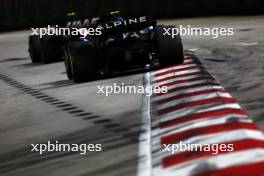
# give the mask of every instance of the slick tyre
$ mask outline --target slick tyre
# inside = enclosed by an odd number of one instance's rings
[[[65,46],[63,51],[64,55],[64,62],[66,70],[66,73],[69,80],[72,80],[72,76],[73,78],[72,73],[72,68],[71,70],[72,66],[69,54],[68,55],[67,49]]]
[[[79,83],[87,81],[91,81],[97,79],[99,74],[98,73],[98,61],[97,63],[98,57],[97,51],[96,49],[92,42],[87,42],[89,43],[77,41],[75,42],[71,42],[68,44],[69,56],[69,60],[68,60],[70,64],[71,75],[74,82]]]
[[[63,52],[62,47],[62,42],[61,42],[59,37],[49,36],[43,36],[42,40],[41,41],[41,61],[45,64],[46,64],[62,60],[62,56]]]
[[[157,53],[159,60],[160,65],[161,67],[165,67],[178,64],[182,64],[184,60],[183,47],[180,36],[179,34],[175,36],[174,37],[173,39],[171,35],[164,35],[164,33],[165,29],[172,28],[176,28],[176,26],[168,26],[158,25],[156,28],[155,34],[155,38],[157,47]]]
[[[35,35],[31,35],[29,38],[29,52],[30,58],[32,62],[32,63],[36,63],[41,62],[41,38],[39,36]]]
[[[41,51],[41,62],[45,64],[47,64],[53,62],[54,58],[52,56],[52,51],[48,46],[44,46],[44,44]]]

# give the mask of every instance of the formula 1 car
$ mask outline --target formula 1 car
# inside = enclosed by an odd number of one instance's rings
[[[50,62],[50,58],[60,58],[63,54],[67,75],[69,79],[75,82],[81,82],[95,80],[103,76],[111,75],[117,73],[143,68],[150,68],[159,66],[164,67],[183,63],[184,58],[183,53],[183,48],[180,36],[178,35],[173,38],[169,35],[164,35],[164,31],[168,28],[176,28],[173,26],[157,25],[155,20],[151,17],[147,16],[126,19],[118,16],[109,16],[111,17],[97,18],[93,18],[90,23],[88,19],[83,23],[76,21],[68,23],[67,27],[72,28],[77,26],[79,28],[90,28],[101,29],[100,35],[88,35],[84,37],[80,35],[55,36],[56,37],[45,36],[39,42],[32,37],[33,40],[29,39],[30,52],[31,58],[33,62],[39,58],[45,63]],[[43,49],[37,49],[33,47],[39,45]]]
[[[164,34],[164,29],[171,28],[175,28],[175,26],[156,25],[156,21],[150,17],[145,16],[137,18],[125,19],[120,17],[116,17],[109,20],[98,20],[96,25],[93,23],[96,28],[100,27],[103,33],[99,36],[89,36],[85,38],[71,38],[64,44],[64,54],[66,70],[68,78],[78,82],[88,81],[97,79],[101,76],[110,75],[117,72],[124,72],[130,70],[148,67],[153,67],[158,65],[161,67],[166,67],[172,65],[183,63],[184,58],[183,53],[183,48],[180,36],[173,38],[170,36]]]
[[[58,61],[63,61],[63,48],[64,44],[68,41],[70,34],[67,34],[67,30],[70,33],[70,32],[73,28],[78,30],[81,27],[88,27],[88,24],[90,24],[88,19],[85,19],[83,23],[81,23],[81,20],[69,22],[66,26],[52,26],[48,25],[48,27],[44,28],[32,28],[33,32],[29,37],[28,43],[29,45],[29,49],[28,49],[30,57],[32,63],[42,63],[46,64]],[[92,21],[94,21],[99,18],[95,17]],[[60,32],[60,28],[62,31],[64,32]],[[80,37],[79,34],[78,37]],[[76,38],[75,36],[74,39]]]

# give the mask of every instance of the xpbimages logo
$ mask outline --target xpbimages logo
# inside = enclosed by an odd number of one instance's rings
[[[142,94],[146,94],[146,96],[150,96],[154,94],[164,94],[168,92],[168,87],[166,86],[148,86],[144,87],[144,86],[125,85],[125,83],[121,83],[121,85],[117,85],[116,83],[113,83],[113,85],[109,85],[105,86],[106,85],[101,86],[97,86],[98,90],[97,93],[100,94],[104,94],[105,96],[109,96],[109,94],[137,94],[135,93]]]
[[[60,27],[57,25],[53,26],[49,25],[47,27],[43,28],[31,28],[32,32],[31,35],[37,35],[41,38],[46,35],[53,36],[51,35],[55,35],[70,36],[68,35],[76,36],[80,35],[82,37],[80,38],[85,38],[88,36],[92,36],[96,35],[97,36],[102,35],[102,30],[108,30],[114,28],[122,27],[135,24],[143,23],[147,21],[147,17],[146,16],[142,16],[137,18],[121,19],[117,19],[107,23],[103,23],[96,26],[98,27],[82,27],[78,28],[74,27]],[[81,22],[78,23],[81,25]]]
[[[211,27],[213,28],[205,27],[193,27],[189,25],[185,26],[179,25],[179,27],[165,27],[163,28],[164,32],[163,35],[167,35],[172,37],[170,38],[174,38],[179,35],[182,36],[208,36],[214,39],[218,38],[222,36],[233,36],[234,34],[234,28],[230,27],[231,28],[227,28]]]
[[[40,144],[31,144],[31,152],[37,152],[41,155],[45,153],[52,152],[77,152],[82,155],[87,153],[88,152],[98,152],[102,151],[102,145],[100,144],[67,144],[59,143],[59,141],[55,141],[53,144],[51,141],[46,142],[48,143]]]
[[[102,29],[101,27],[93,28],[77,28],[59,27],[58,25],[52,26],[48,25],[48,27],[44,28],[31,28],[32,32],[31,35],[37,35],[41,38],[46,35],[53,36],[53,35],[60,36],[71,36],[69,35],[76,36],[81,36],[81,38],[84,38],[88,36],[92,36],[96,35],[97,36],[102,35]]]
[[[214,154],[218,154],[220,152],[230,152],[234,151],[234,145],[232,144],[194,144],[189,142],[185,143],[181,141],[179,143],[175,144],[163,144],[163,152],[168,152],[172,154],[176,154],[175,153],[188,151],[193,152],[209,152],[214,155]]]

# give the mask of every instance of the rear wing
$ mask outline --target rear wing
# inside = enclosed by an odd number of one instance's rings
[[[151,26],[156,26],[157,23],[155,19],[151,16],[143,16],[132,18],[126,18],[118,17],[109,16],[105,17],[95,17],[90,20],[87,18],[83,20],[71,21],[69,21],[66,25],[67,28],[78,28],[76,29],[85,28],[92,28],[96,29],[97,28],[101,28],[102,35],[114,35],[122,33],[126,33],[135,31],[139,31],[147,28]]]
[[[96,27],[102,28],[102,33],[105,34],[111,34],[122,33],[131,32],[135,31],[142,30],[151,26],[155,26],[157,22],[156,21],[153,17],[149,16],[140,16],[142,17],[130,18],[124,19],[120,17],[121,18],[115,21],[111,21],[100,24]]]

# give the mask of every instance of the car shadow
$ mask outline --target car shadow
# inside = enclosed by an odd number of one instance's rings
[[[30,173],[34,173],[34,175],[38,175],[46,169],[49,168],[53,170],[61,170],[65,165],[78,166],[80,161],[86,162],[86,167],[82,168],[83,175],[100,175],[100,174],[115,170],[118,168],[122,174],[126,171],[126,175],[134,175],[135,169],[138,163],[137,148],[133,149],[135,151],[129,151],[135,153],[135,155],[126,157],[118,158],[113,158],[114,162],[110,163],[100,160],[100,155],[105,155],[122,150],[128,148],[133,148],[138,142],[139,132],[134,132],[126,133],[130,135],[123,135],[119,133],[110,133],[103,129],[97,128],[99,127],[95,125],[95,126],[77,131],[67,134],[59,136],[55,138],[48,140],[54,144],[56,140],[61,144],[76,144],[80,145],[87,144],[102,144],[102,152],[88,152],[84,155],[81,155],[77,152],[45,152],[45,154],[41,155],[37,152],[31,152],[32,148],[29,143],[25,145],[28,147],[22,147],[14,151],[9,152],[0,154],[1,161],[0,165],[1,169],[0,174],[6,174],[14,172],[18,172],[22,175],[27,175]],[[99,167],[96,169],[89,169],[89,167],[92,168],[93,164],[90,162],[91,160],[97,163]],[[47,144],[47,141],[43,141],[41,142],[37,141],[34,143]],[[83,158],[87,158],[84,160]]]
[[[55,61],[57,62],[47,63],[49,64],[37,63],[29,63],[21,64],[13,66],[13,67],[17,67],[23,69],[23,68],[36,67],[44,66],[52,64],[62,62],[60,61]]]
[[[66,80],[62,80],[51,82],[40,84],[40,86],[45,86],[45,88],[41,88],[38,90],[43,90],[54,89],[63,87],[75,85],[75,84],[72,80],[68,80],[64,79]]]
[[[9,58],[1,60],[0,59],[0,63],[10,62],[19,61],[27,60],[30,58],[26,57],[24,58]]]

